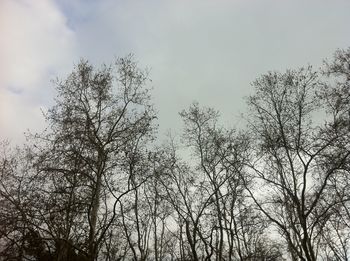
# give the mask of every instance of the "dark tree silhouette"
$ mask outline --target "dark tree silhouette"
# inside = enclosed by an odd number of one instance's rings
[[[156,137],[154,120],[156,116],[150,100],[147,71],[140,70],[131,56],[119,59],[112,65],[96,69],[86,61],[81,61],[66,79],[56,81],[57,95],[54,106],[45,113],[48,128],[42,133],[28,135],[28,141],[22,148],[13,148],[6,142],[0,143],[0,260],[81,261],[104,260],[178,260],[256,261],[303,260],[349,260],[350,238],[350,146],[350,49],[337,51],[332,60],[326,62],[319,72],[309,67],[283,72],[270,72],[258,78],[253,84],[255,91],[248,99],[249,111],[247,128],[239,131],[221,126],[219,112],[194,103],[180,113],[184,126],[181,138],[171,136],[163,143],[153,143]]]
[[[325,109],[322,99],[328,99],[333,95],[323,92],[324,96],[320,97],[322,85],[319,73],[309,67],[298,70],[289,70],[284,73],[271,72],[258,78],[254,83],[257,92],[247,100],[251,109],[250,127],[256,141],[254,148],[255,154],[250,167],[256,178],[256,185],[260,187],[259,194],[249,190],[252,197],[259,208],[275,225],[286,241],[293,260],[317,260],[322,254],[322,249],[324,229],[348,199],[344,191],[347,187],[346,183],[339,182],[348,164],[350,152],[344,143],[349,137],[348,130],[334,131],[339,121],[339,117],[328,117],[338,113],[330,105]],[[339,86],[335,86],[331,93],[339,91]],[[337,192],[341,193],[336,197]]]

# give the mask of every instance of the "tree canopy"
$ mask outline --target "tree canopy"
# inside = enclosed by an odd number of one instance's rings
[[[15,148],[4,140],[0,145],[0,260],[92,260],[228,260],[232,261],[285,260],[349,260],[350,248],[350,146],[350,49],[336,51],[332,59],[326,61],[321,69],[316,70],[310,66],[283,72],[272,71],[258,77],[252,84],[256,91],[247,98],[248,112],[245,116],[247,124],[241,131],[220,125],[220,113],[213,108],[204,107],[195,102],[178,114],[185,124],[181,137],[170,136],[160,143],[157,134],[156,113],[152,104],[147,70],[140,69],[132,56],[116,59],[115,63],[97,68],[82,59],[67,78],[56,82],[57,95],[54,106],[45,113],[47,127],[45,131],[29,135],[25,145]]]

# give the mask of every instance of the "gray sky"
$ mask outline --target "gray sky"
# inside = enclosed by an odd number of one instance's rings
[[[8,138],[15,143],[23,142],[23,133],[27,128],[37,132],[44,124],[40,111],[53,104],[53,85],[49,82],[56,77],[63,78],[72,70],[73,64],[83,57],[98,65],[104,62],[109,64],[116,57],[134,53],[141,66],[151,68],[153,99],[159,114],[160,133],[168,129],[178,129],[181,123],[177,113],[187,107],[194,99],[204,106],[211,106],[221,111],[224,121],[235,125],[241,112],[245,110],[244,97],[253,91],[250,84],[255,78],[269,70],[284,70],[310,64],[320,66],[324,58],[330,57],[337,48],[346,48],[350,46],[350,0],[172,0],[104,0],[98,1],[84,0],[0,0],[0,139]]]

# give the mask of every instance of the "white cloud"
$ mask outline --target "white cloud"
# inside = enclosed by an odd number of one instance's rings
[[[44,105],[53,97],[43,97],[51,92],[47,89],[50,88],[49,80],[60,71],[65,70],[66,65],[71,65],[75,47],[75,36],[73,31],[68,28],[65,17],[60,11],[53,1],[47,0],[2,0],[0,3],[0,40],[0,107],[1,111],[0,116],[0,138],[8,138],[12,139],[16,142],[21,139],[23,131],[30,126],[37,127],[39,118],[37,113],[40,113],[39,107]]]
[[[20,133],[28,127],[38,125],[24,120],[17,124],[11,123],[12,118],[19,114],[18,119],[36,119],[40,116],[31,116],[37,108],[46,103],[44,95],[52,101],[49,79],[57,75],[61,78],[71,70],[73,64],[81,57],[87,58],[93,63],[112,62],[114,55],[122,56],[132,51],[141,64],[150,67],[154,88],[154,100],[159,111],[159,123],[163,129],[179,127],[178,111],[186,107],[193,100],[197,100],[203,105],[214,106],[226,115],[227,122],[244,110],[244,102],[243,97],[252,91],[250,84],[256,77],[268,70],[283,70],[290,67],[302,66],[309,63],[318,65],[337,48],[347,48],[350,42],[349,26],[350,20],[348,13],[350,2],[346,0],[336,0],[331,2],[326,0],[288,0],[284,1],[274,0],[193,0],[189,1],[171,0],[124,1],[120,0],[0,0],[0,101],[7,99],[7,103],[0,104],[0,137]]]
[[[42,115],[40,106],[36,104],[25,98],[20,97],[19,98],[17,94],[9,92],[3,89],[0,89],[0,95],[1,99],[0,106],[0,123],[1,127],[0,132],[0,137],[3,138],[10,139],[14,144],[18,144],[24,141],[24,133],[28,130],[39,130],[44,123],[44,120]]]
[[[324,0],[290,0],[286,1],[270,0],[248,0],[220,1],[204,0],[182,1],[151,0],[147,1],[121,1],[107,0],[94,4],[87,16],[76,26],[81,55],[87,57],[94,62],[109,62],[114,55],[123,55],[132,51],[138,60],[152,68],[151,75],[154,85],[154,99],[159,110],[160,127],[178,128],[180,120],[177,113],[192,101],[197,100],[203,105],[214,106],[225,114],[227,121],[235,121],[231,119],[244,110],[245,103],[243,97],[252,92],[250,83],[261,74],[269,70],[283,70],[309,64],[320,65],[323,58],[330,56],[336,48],[345,48],[350,40],[348,25],[350,21],[347,10],[350,8],[349,1],[339,0],[331,2]]]

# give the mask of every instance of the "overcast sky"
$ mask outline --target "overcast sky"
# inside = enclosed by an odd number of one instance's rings
[[[320,66],[324,58],[330,57],[336,49],[350,47],[350,0],[172,0],[108,0],[102,1],[82,0],[0,0],[0,139],[9,139],[16,143],[23,141],[23,132],[27,130],[37,131],[44,125],[41,111],[53,104],[53,84],[49,81],[57,77],[64,78],[81,58],[86,58],[96,65],[112,62],[114,58],[134,53],[141,66],[150,68],[153,88],[153,99],[159,114],[159,121],[161,133],[168,129],[177,129],[180,123],[178,112],[187,107],[194,99],[204,106],[211,106],[221,111],[225,121],[235,125],[245,108],[244,97],[253,92],[250,83],[258,76],[270,70],[283,70],[310,64]]]

